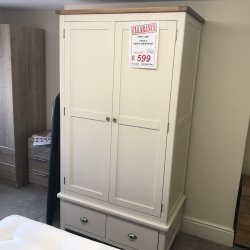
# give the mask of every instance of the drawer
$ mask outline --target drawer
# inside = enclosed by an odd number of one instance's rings
[[[84,231],[86,231],[99,236],[104,237],[105,237],[106,215],[102,214],[102,213],[73,204],[65,202],[65,224],[66,224]]]
[[[131,247],[137,249],[150,250],[157,249],[158,241],[158,231],[142,226],[112,217],[108,217],[107,220],[107,237],[112,241]]]
[[[45,172],[34,169],[30,169],[29,172],[29,182],[35,184],[40,185],[46,187],[48,187],[48,172]]]
[[[249,247],[250,247],[250,232],[246,230],[238,229],[236,231],[235,239],[234,243],[242,246]]]
[[[37,170],[39,171],[48,173],[49,171],[49,161],[46,159],[44,159],[36,157],[29,156],[29,167],[30,171],[32,169]]]
[[[248,230],[249,231],[249,235],[250,233],[250,214],[240,213],[239,212],[237,224],[237,228],[244,229],[244,230]],[[250,235],[248,236],[250,237]]]
[[[2,146],[0,146],[0,162],[11,165],[15,165],[15,150],[13,149]]]
[[[241,213],[245,213],[250,214],[250,196],[242,195],[240,200],[240,204],[239,211]]]

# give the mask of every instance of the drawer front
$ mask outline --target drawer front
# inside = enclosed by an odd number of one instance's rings
[[[65,203],[65,224],[69,225],[76,228],[80,229],[102,237],[105,237],[106,216],[104,214],[76,205],[74,205],[70,203]]]
[[[149,250],[157,249],[158,241],[158,232],[155,230],[149,228],[125,221],[112,217],[108,217],[107,220],[107,237],[112,241],[131,247],[136,249]]]
[[[46,172],[41,171],[34,169],[30,169],[29,172],[29,182],[35,184],[40,185],[46,187],[48,187],[48,173]]]
[[[28,140],[28,151],[29,155],[40,158],[49,160],[50,156],[50,145],[42,146],[33,146],[33,140],[34,139],[30,138]]]
[[[0,162],[12,165],[15,165],[15,150],[13,149],[1,146],[0,147]]]
[[[245,213],[250,214],[250,196],[242,195],[240,201],[240,205],[239,212],[241,213]]]
[[[29,167],[30,171],[32,169],[47,173],[49,172],[49,161],[45,159],[43,159],[36,157],[29,156]]]

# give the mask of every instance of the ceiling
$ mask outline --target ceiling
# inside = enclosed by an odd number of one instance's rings
[[[0,0],[0,8],[5,8],[10,9],[8,8],[19,9],[63,9],[65,5],[66,6],[77,6],[82,5],[87,7],[88,6],[107,4],[118,4],[125,3],[133,4],[136,2],[152,2],[159,2],[157,3],[162,2],[161,3],[169,1],[170,0],[160,0],[162,1],[156,0],[135,0],[137,1],[131,0]]]

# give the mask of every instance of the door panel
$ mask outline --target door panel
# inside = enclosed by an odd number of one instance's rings
[[[150,209],[154,209],[154,191],[157,179],[155,178],[157,170],[158,148],[159,135],[158,131],[147,129],[142,129],[137,127],[120,125],[119,128],[118,147],[117,152],[118,157],[116,167],[116,195],[120,203],[125,203],[128,199],[135,208],[137,203]],[[139,183],[140,188],[137,187]]]
[[[174,48],[171,52],[169,49],[172,49],[174,45],[175,30],[171,31],[171,28],[175,29],[175,21],[172,26],[170,22],[160,22],[160,32],[158,64],[157,70],[151,69],[141,69],[128,67],[128,56],[129,44],[128,29],[126,29],[126,24],[122,29],[122,41],[120,75],[120,85],[119,108],[119,118],[130,117],[139,120],[143,119],[144,120],[158,123],[158,122],[162,120],[162,105],[166,96],[169,97],[169,93],[163,92],[168,90],[167,87],[170,86],[172,73],[173,54]],[[169,104],[169,98],[165,103]]]
[[[71,107],[72,111],[79,111],[88,113],[92,112],[95,113],[110,113],[112,102],[113,72],[113,54],[114,46],[113,38],[114,40],[113,26],[108,23],[100,24],[102,23],[71,23],[70,26],[70,45],[69,43],[71,56],[70,57],[71,73],[70,78]],[[87,117],[91,114],[86,114],[82,116]]]
[[[72,117],[71,120],[71,136],[70,159],[71,168],[69,171],[68,176],[70,176],[70,190],[78,192],[98,198],[100,196],[102,196],[108,192],[108,187],[107,183],[109,178],[110,152],[110,124],[105,122],[97,122],[94,120],[86,120]]]
[[[156,70],[150,69],[137,69],[128,67],[129,43],[128,22],[121,22],[116,24],[115,56],[114,81],[115,81],[113,99],[113,115],[118,121],[112,125],[112,144],[110,194],[109,198],[112,203],[157,216],[160,216],[164,168],[170,98],[175,43],[176,31],[176,22],[168,21],[160,21],[160,28],[158,58],[158,66]]]
[[[67,172],[66,173],[66,189],[103,200],[108,200],[110,158],[111,124],[105,120],[112,115],[112,106],[113,76],[114,38],[114,23],[102,22],[76,22],[65,24],[65,90],[66,94],[65,99],[66,103],[65,128],[66,133],[65,136],[65,159]]]

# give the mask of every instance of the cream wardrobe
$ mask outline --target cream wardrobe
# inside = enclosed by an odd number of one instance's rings
[[[166,7],[164,8],[114,9],[98,10],[71,10],[57,11],[60,15],[60,28],[61,138],[61,192],[57,195],[61,200],[61,227],[80,233],[124,249],[161,250],[169,248],[180,226],[182,208],[185,200],[184,187],[190,130],[201,26],[204,20],[189,7]],[[129,24],[158,21],[159,28],[157,69],[139,68],[129,67]]]

